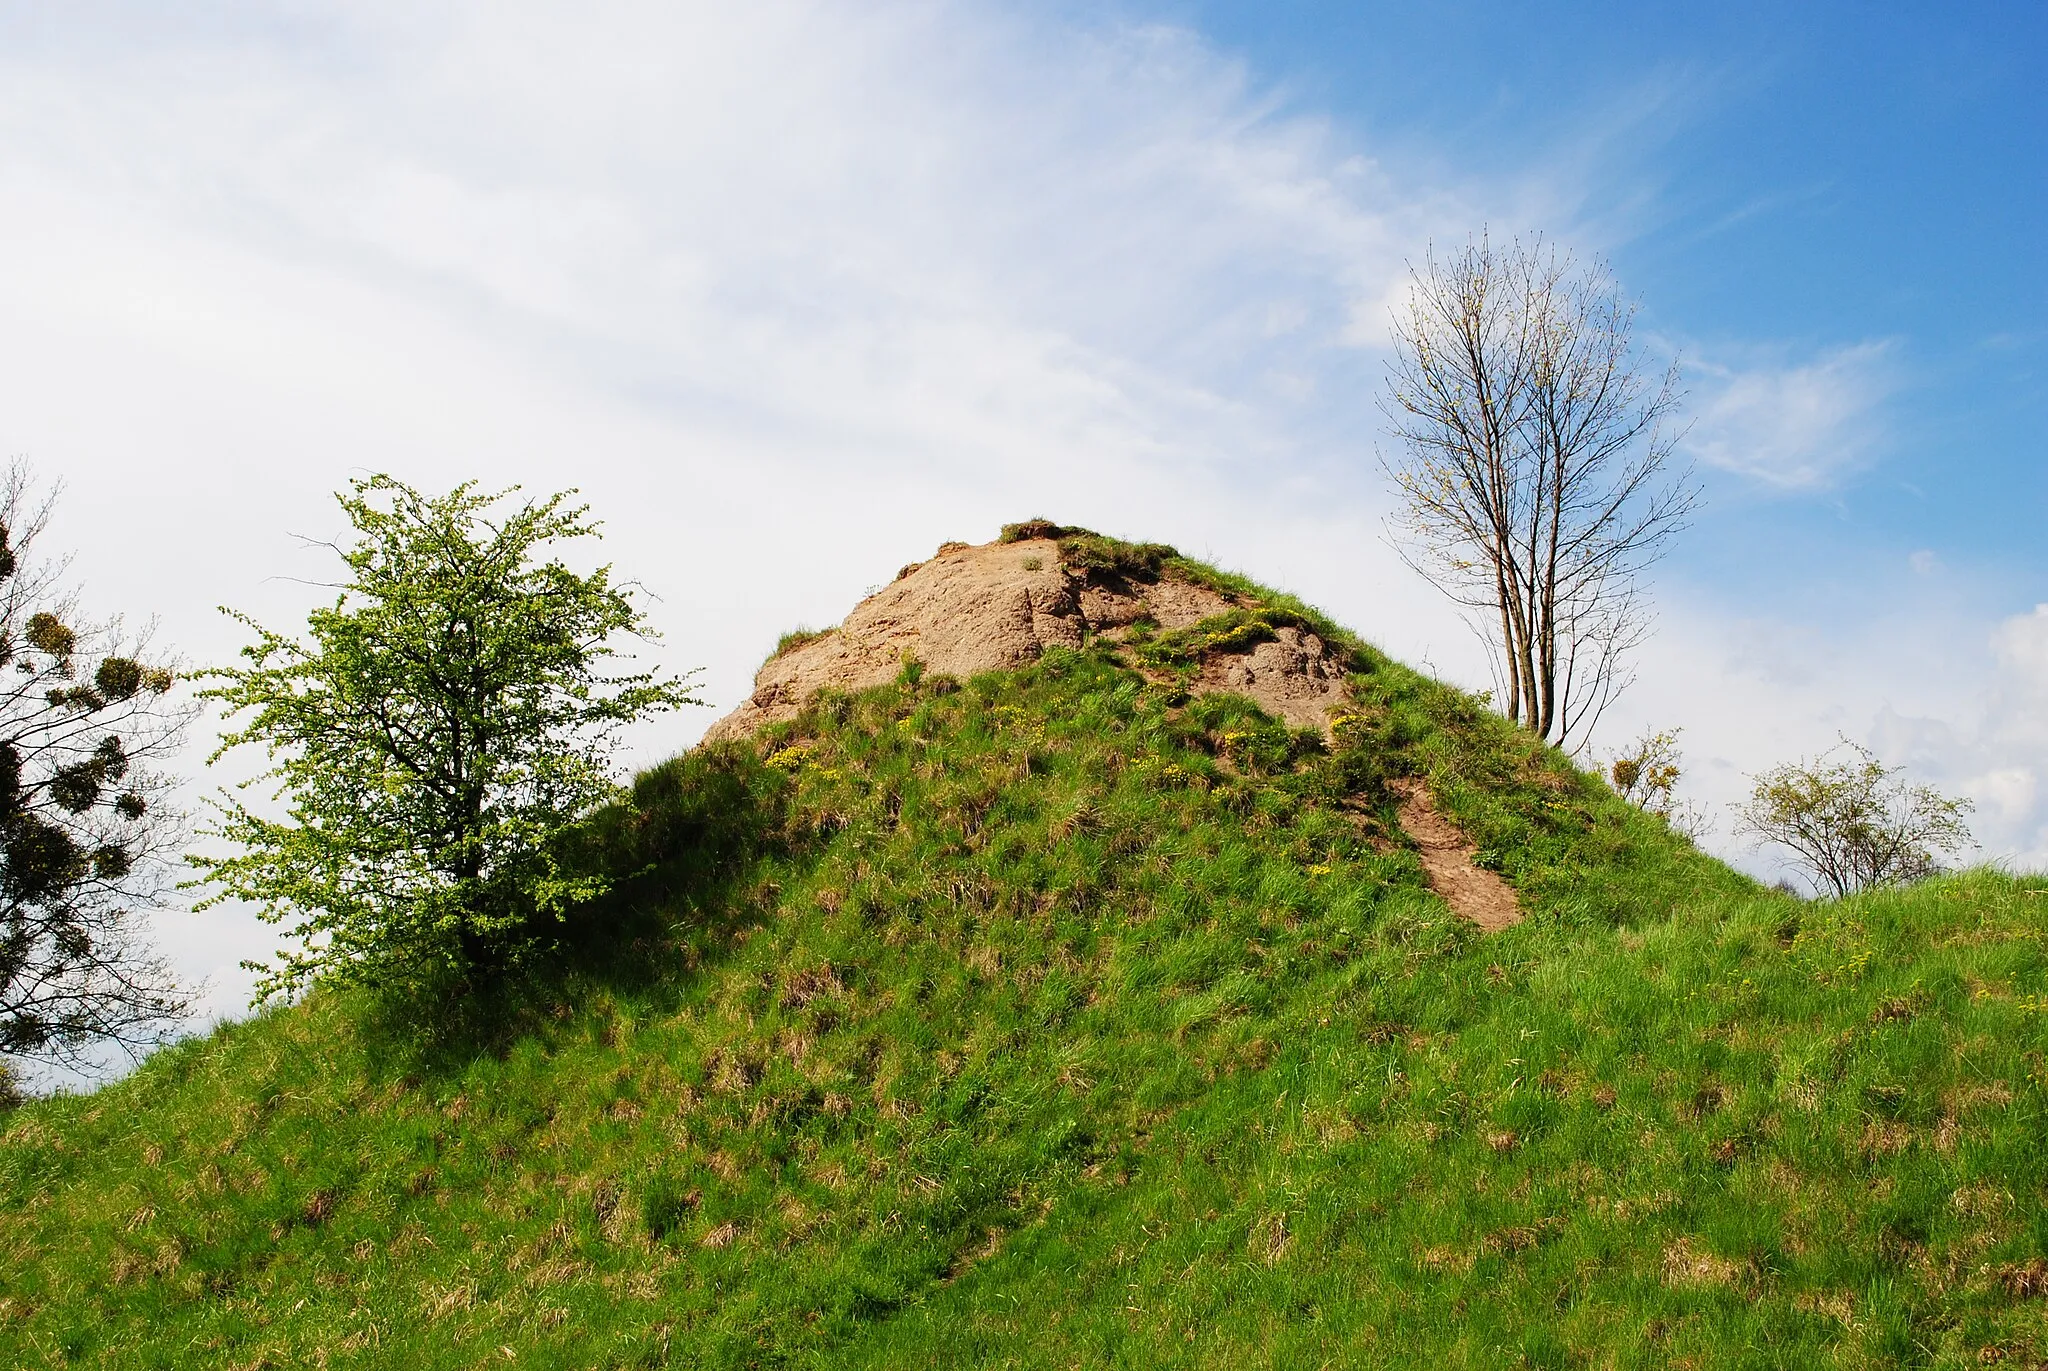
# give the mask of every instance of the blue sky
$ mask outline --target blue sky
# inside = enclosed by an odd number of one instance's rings
[[[702,667],[708,698],[730,708],[782,630],[832,622],[903,563],[1032,513],[1174,543],[1302,593],[1399,655],[1477,688],[1488,669],[1467,626],[1388,549],[1375,394],[1407,261],[1485,227],[1604,257],[1641,302],[1644,338],[1685,358],[1705,509],[1657,576],[1658,628],[1590,760],[1645,728],[1684,727],[1688,792],[1718,820],[1712,847],[1767,876],[1778,860],[1736,835],[1725,811],[1758,769],[1853,738],[1975,804],[1981,858],[2048,866],[2048,379],[2048,203],[2048,11],[2039,6],[1594,6],[915,2],[587,3],[0,4],[0,447],[68,485],[54,528],[90,608],[148,618],[189,662],[221,661],[241,642],[222,603],[282,626],[302,617],[329,568],[303,540],[339,532],[330,492],[370,469],[437,486],[469,478],[582,489],[608,527],[607,555],[657,593],[663,664]],[[233,1011],[271,934],[244,909],[159,919],[170,952]],[[636,761],[687,747],[716,713],[663,718],[634,736]]]
[[[1315,111],[1414,157],[1502,175],[1580,157],[1598,163],[1583,216],[1601,225],[1617,272],[1644,301],[1647,323],[1699,352],[1781,348],[1795,357],[1865,343],[1885,346],[1882,422],[1856,469],[1798,499],[1718,480],[1698,535],[1680,548],[1684,570],[1727,590],[1860,609],[1859,596],[1899,593],[1915,550],[1984,574],[1988,599],[2026,609],[2048,583],[2048,310],[2048,96],[2048,7],[2029,5],[1766,4],[1680,5],[1344,4],[1273,0],[1264,4],[1184,3],[1151,10],[1204,31],[1243,59],[1289,106]]]

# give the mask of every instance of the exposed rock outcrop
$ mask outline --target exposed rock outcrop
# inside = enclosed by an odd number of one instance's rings
[[[962,677],[1026,665],[1050,646],[1079,648],[1094,634],[1116,635],[1143,618],[1164,632],[1184,628],[1240,606],[1231,596],[1166,572],[1153,576],[1116,574],[1070,564],[1056,538],[1043,537],[973,546],[947,543],[931,560],[905,567],[893,583],[860,603],[840,626],[779,653],[760,668],[750,698],[710,729],[706,739],[741,737],[796,714],[811,694],[824,687],[852,691],[886,682],[913,656],[930,672]],[[1328,712],[1345,701],[1344,671],[1318,636],[1305,630],[1288,628],[1243,652],[1218,652],[1204,662],[1194,689],[1243,693],[1298,727],[1326,727]]]
[[[1328,728],[1330,711],[1343,705],[1347,698],[1344,670],[1315,633],[1292,627],[1281,627],[1273,640],[1259,643],[1246,653],[1220,653],[1205,660],[1195,686],[1196,691],[1219,691],[1246,695],[1294,727]]]

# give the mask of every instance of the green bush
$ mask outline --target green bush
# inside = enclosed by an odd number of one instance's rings
[[[555,860],[562,840],[586,813],[616,793],[612,759],[623,726],[657,711],[697,703],[686,678],[615,669],[616,637],[647,634],[641,599],[603,567],[580,576],[551,554],[559,543],[598,536],[586,507],[569,504],[572,491],[498,510],[511,491],[487,495],[468,482],[443,495],[425,495],[386,475],[358,479],[336,500],[356,531],[354,543],[338,550],[346,578],[334,603],[310,613],[303,642],[229,612],[255,636],[238,667],[211,668],[201,699],[219,703],[232,722],[213,758],[244,745],[266,754],[265,782],[285,806],[254,810],[228,790],[210,800],[217,819],[204,833],[228,847],[187,857],[207,895],[196,908],[243,900],[297,944],[258,969],[262,995],[299,993],[320,980],[381,984],[415,979],[442,992],[502,976],[535,949],[532,927],[602,893],[604,873],[566,870]]]

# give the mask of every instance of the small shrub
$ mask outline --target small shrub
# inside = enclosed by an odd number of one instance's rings
[[[1845,739],[1831,752],[1813,760],[1783,765],[1755,778],[1751,798],[1736,808],[1740,827],[1759,840],[1787,847],[1816,883],[1839,897],[1867,888],[1913,882],[1940,871],[1939,857],[1974,845],[1962,818],[1973,806],[1967,799],[1947,797],[1929,786],[1907,785],[1897,768],[1885,767],[1870,751]]]
[[[1675,789],[1683,775],[1682,756],[1678,746],[1679,729],[1654,732],[1646,731],[1625,751],[1612,758],[1607,775],[1617,794],[1630,804],[1665,821],[1676,832],[1697,842],[1712,827],[1701,811],[1690,802],[1678,800]]]

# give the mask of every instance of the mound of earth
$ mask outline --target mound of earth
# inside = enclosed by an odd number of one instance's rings
[[[948,542],[928,561],[903,567],[892,584],[864,600],[834,629],[796,639],[760,667],[751,697],[707,731],[706,741],[745,737],[770,724],[793,718],[818,689],[853,691],[887,683],[913,658],[929,672],[961,678],[1026,665],[1050,647],[1081,648],[1096,634],[1119,641],[1141,623],[1164,635],[1190,629],[1197,671],[1178,677],[1190,692],[1242,694],[1294,727],[1330,730],[1330,716],[1349,702],[1343,664],[1316,633],[1297,624],[1282,624],[1235,647],[1233,611],[1256,610],[1259,603],[1177,575],[1171,548],[1120,543],[1038,521],[1011,527],[1003,540],[976,546]],[[1432,885],[1451,906],[1490,931],[1520,918],[1513,888],[1473,861],[1476,850],[1434,807],[1425,787],[1402,790],[1401,822],[1417,845]],[[1196,627],[1218,619],[1214,638]],[[1138,652],[1131,664],[1147,671]]]
[[[929,672],[961,677],[1026,665],[1050,646],[1080,648],[1094,635],[1118,636],[1142,620],[1168,633],[1248,605],[1247,601],[1177,576],[1171,566],[1129,565],[1106,568],[1075,554],[1060,536],[1029,536],[975,546],[948,542],[930,560],[905,567],[892,584],[861,602],[840,626],[781,650],[760,668],[751,697],[706,732],[707,740],[747,736],[769,724],[793,717],[819,688],[852,691],[886,683],[913,657]],[[1345,703],[1344,671],[1316,634],[1290,626],[1245,651],[1218,651],[1205,658],[1194,690],[1242,693],[1297,727],[1326,727],[1329,710]]]

